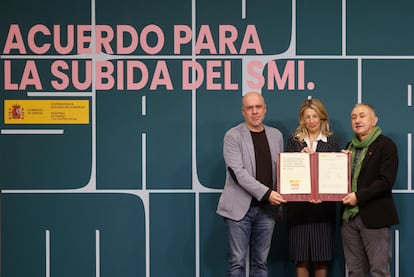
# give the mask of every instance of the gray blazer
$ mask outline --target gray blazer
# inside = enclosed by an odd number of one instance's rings
[[[219,200],[217,211],[219,215],[235,220],[241,220],[247,213],[253,196],[260,201],[268,190],[268,187],[256,180],[256,168],[254,148],[252,138],[250,132],[245,123],[241,123],[227,131],[224,137],[223,154],[226,166],[226,179],[224,188]],[[276,190],[276,167],[277,153],[283,152],[283,137],[281,133],[278,129],[268,126],[264,126],[270,149],[272,161],[274,190]]]

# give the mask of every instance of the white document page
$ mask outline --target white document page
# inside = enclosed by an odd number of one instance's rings
[[[319,152],[319,170],[318,175],[319,189],[319,193],[324,194],[346,194],[348,191],[348,155],[343,153],[325,153]]]
[[[306,153],[280,153],[280,194],[307,194],[311,193],[310,156]]]

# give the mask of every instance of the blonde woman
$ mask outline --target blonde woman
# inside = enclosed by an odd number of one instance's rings
[[[287,214],[289,245],[289,256],[295,263],[297,277],[309,277],[312,269],[315,277],[326,277],[328,274],[328,264],[333,258],[334,245],[336,205],[335,202],[322,202],[317,199],[313,199],[309,202],[291,202],[287,203]],[[299,124],[294,133],[288,138],[286,152],[304,152],[308,153],[321,152],[337,152],[340,150],[337,141],[329,127],[329,120],[327,112],[322,102],[317,99],[306,99],[301,105],[298,118]]]

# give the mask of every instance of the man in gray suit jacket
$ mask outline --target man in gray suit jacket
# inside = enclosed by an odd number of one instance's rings
[[[270,249],[277,211],[277,205],[286,202],[280,194],[275,190],[276,185],[276,154],[283,151],[283,137],[279,130],[262,124],[266,113],[266,106],[263,96],[256,92],[249,92],[242,97],[242,112],[245,122],[238,125],[227,131],[224,138],[223,153],[226,166],[226,182],[218,204],[217,213],[224,217],[228,233],[228,276],[246,276],[246,260],[247,254],[250,248],[250,277],[267,276],[267,259]]]

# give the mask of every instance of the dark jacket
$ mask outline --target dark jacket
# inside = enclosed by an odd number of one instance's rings
[[[288,202],[286,205],[286,214],[288,223],[293,224],[302,224],[322,222],[330,222],[334,225],[336,218],[336,202],[325,202],[318,204],[314,204],[307,202]],[[326,138],[328,142],[318,141],[316,152],[338,152],[339,148],[338,143],[335,137],[331,136]],[[301,152],[301,150],[307,146],[305,142],[301,143],[294,139],[292,134],[288,139],[286,148],[286,152]]]
[[[358,177],[356,194],[358,201],[359,213],[365,226],[369,228],[380,228],[398,224],[399,220],[397,212],[392,195],[392,189],[397,175],[398,167],[398,154],[396,145],[391,139],[381,134],[369,147],[363,162],[360,173]]]

